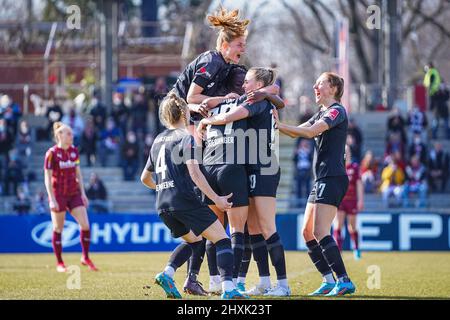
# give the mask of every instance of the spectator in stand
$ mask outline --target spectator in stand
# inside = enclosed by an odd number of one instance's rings
[[[117,127],[121,130],[120,134],[123,135],[127,132],[129,116],[130,116],[130,112],[129,108],[125,105],[123,94],[118,92],[113,94],[113,101],[112,112],[111,114],[114,120]]]
[[[147,102],[143,94],[140,92],[135,94],[133,100],[133,105],[131,110],[132,118],[132,128],[137,134],[140,138],[144,137],[147,132],[148,106]],[[141,88],[140,91],[144,91]]]
[[[5,119],[1,118],[0,119],[0,167],[4,170],[5,170],[8,164],[9,158],[9,153],[10,151],[13,147],[13,137]]]
[[[131,181],[135,180],[135,177],[138,170],[139,160],[139,146],[137,142],[136,134],[132,131],[129,131],[126,136],[126,140],[122,146],[121,154],[122,158],[123,166],[123,176],[125,181]]]
[[[396,162],[395,157],[390,157],[388,165],[384,168],[382,172],[381,177],[382,182],[380,187],[380,191],[382,194],[383,202],[386,207],[389,207],[389,197],[394,196],[396,200],[396,205],[399,205],[402,197],[403,185],[405,178],[405,173],[402,169]]]
[[[378,166],[379,166],[378,162],[374,157],[372,151],[368,150],[365,154],[364,158],[362,159],[360,168],[361,174],[361,178],[364,188],[365,193],[374,193],[379,184],[378,173]]]
[[[438,131],[441,119],[443,121],[445,128],[446,139],[449,140],[450,138],[450,133],[449,114],[448,105],[447,103],[450,97],[450,93],[445,84],[446,83],[441,83],[439,90],[435,93],[434,98],[436,102],[430,107],[430,111],[434,111],[434,117],[432,123],[432,138],[435,139],[437,138]]]
[[[80,152],[85,153],[88,167],[91,167],[95,161],[96,153],[97,135],[101,133],[101,131],[97,133],[94,122],[93,118],[87,118],[86,125],[82,135]]]
[[[48,201],[46,193],[42,190],[38,190],[35,196],[34,203],[34,212],[41,215],[48,214],[49,210],[48,205]]]
[[[74,108],[73,106],[70,110],[68,115],[63,116],[62,121],[62,122],[70,127],[73,131],[74,144],[75,146],[79,146],[83,132],[84,128],[84,122],[81,116],[79,116],[76,112],[75,106]]]
[[[426,165],[427,161],[427,148],[425,144],[423,143],[422,139],[422,135],[419,133],[414,133],[412,143],[409,147],[408,151],[408,155],[410,159],[414,156],[416,155],[420,158],[419,159],[422,164]]]
[[[411,156],[410,164],[406,168],[406,181],[403,188],[403,207],[409,207],[409,197],[411,193],[415,193],[419,195],[418,207],[425,207],[427,198],[427,189],[428,191],[427,182],[427,175],[425,166],[421,162],[418,155]]]
[[[143,152],[142,163],[145,164],[148,159],[152,145],[153,145],[154,139],[153,135],[149,133],[147,133],[144,140]]]
[[[99,134],[105,127],[107,115],[107,110],[106,106],[102,103],[101,102],[97,96],[94,96],[91,102],[92,107],[89,114],[92,116],[95,132],[97,134]]]
[[[424,68],[425,74],[426,72],[423,83],[427,90],[427,93],[429,98],[429,102],[430,110],[431,110],[435,107],[436,101],[436,95],[435,95],[439,88],[441,83],[441,79],[439,71],[435,68],[432,62],[429,62]]]
[[[397,152],[400,153],[402,159],[404,159],[405,151],[405,146],[403,142],[402,143],[401,134],[398,132],[391,132],[389,136],[385,151],[384,160],[385,165],[388,161],[389,163],[388,158],[392,157],[393,154]]]
[[[9,197],[10,193],[10,186],[12,183],[13,189],[13,194],[15,194],[18,187],[20,183],[24,182],[23,167],[21,161],[18,159],[16,150],[12,150],[10,153],[10,159],[7,166],[5,174],[4,189],[4,195]]]
[[[350,118],[348,124],[348,128],[347,132],[352,138],[353,139],[351,149],[352,158],[352,162],[356,162],[356,163],[360,164],[361,160],[362,152],[363,139],[363,135],[360,128],[358,127],[353,118]]]
[[[448,152],[444,151],[441,142],[435,142],[434,145],[429,154],[428,163],[428,181],[432,192],[436,192],[437,190],[443,193],[446,191],[446,187],[449,176],[449,171],[450,161]],[[440,183],[440,188],[438,189],[436,184],[438,179]]]
[[[411,142],[411,138],[416,134],[421,134],[422,136],[422,141],[426,141],[427,140],[426,129],[428,125],[427,115],[423,112],[416,106],[411,111],[408,116],[408,119],[407,124],[409,127],[409,139]]]
[[[13,204],[13,210],[15,214],[22,215],[28,214],[30,213],[31,205],[31,201],[24,191],[19,187],[17,190],[16,198]]]
[[[301,139],[293,159],[296,170],[295,169],[296,191],[296,196],[297,204],[300,199],[306,198],[309,194],[311,190],[312,167],[313,157],[313,149],[310,140],[306,139]]]
[[[400,110],[396,107],[392,109],[392,113],[390,117],[388,118],[387,127],[387,140],[389,140],[390,134],[393,133],[400,133],[401,139],[404,145],[407,142],[405,128],[405,121],[401,115]]]
[[[31,152],[31,147],[32,139],[28,124],[24,119],[20,123],[19,130],[16,141],[16,145],[15,145],[18,152],[18,155],[22,161],[25,165],[27,167],[30,162]]]
[[[7,95],[3,95],[0,99],[0,117],[2,117],[6,120],[7,124],[11,131],[12,137],[16,137],[18,126],[18,122],[22,114],[21,110],[18,104],[17,104]]]
[[[86,194],[89,200],[89,211],[100,213],[109,213],[107,198],[107,191],[102,181],[96,173],[91,173],[89,184],[87,188]]]
[[[63,112],[61,107],[59,103],[60,99],[56,99],[56,103],[52,100],[50,100],[50,104],[47,110],[46,114],[47,120],[48,118],[47,135],[47,139],[51,139],[53,132],[53,124],[62,120],[63,116]]]
[[[98,152],[99,159],[102,166],[104,167],[107,165],[108,157],[111,154],[115,155],[117,161],[119,158],[119,150],[121,134],[120,129],[116,126],[115,122],[112,118],[108,118],[106,124],[106,128],[101,132],[100,137]]]
[[[159,107],[160,103],[169,90],[167,84],[165,77],[158,77],[155,81],[153,88],[149,91],[149,98],[151,105],[151,109],[153,112],[153,118],[155,122],[154,131],[155,129],[155,135],[157,135],[163,131],[164,127],[159,119]]]

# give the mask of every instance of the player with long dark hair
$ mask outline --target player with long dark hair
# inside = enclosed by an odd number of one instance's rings
[[[348,119],[346,110],[340,103],[344,88],[344,81],[339,75],[329,72],[324,72],[317,80],[314,86],[315,99],[320,109],[310,120],[297,127],[285,124],[280,122],[276,111],[274,112],[278,128],[281,132],[292,137],[314,138],[316,146],[314,158],[314,165],[315,183],[309,197],[305,212],[302,232],[308,249],[308,253],[312,261],[323,277],[323,284],[310,295],[321,295],[334,296],[355,293],[355,287],[349,278],[341,255],[338,247],[330,232],[331,226],[348,187],[349,182],[345,167],[345,148],[347,135]],[[333,271],[337,278],[337,283],[333,275]]]

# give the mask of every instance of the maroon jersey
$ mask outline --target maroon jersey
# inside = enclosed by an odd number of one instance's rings
[[[64,197],[80,193],[79,184],[76,175],[76,169],[80,162],[78,150],[76,147],[72,146],[65,150],[55,145],[46,152],[44,169],[52,170],[52,185],[53,191],[56,197]]]
[[[356,201],[357,199],[357,181],[360,180],[360,176],[359,165],[356,163],[351,163],[350,165],[346,165],[346,170],[349,181],[349,185],[347,191],[347,192],[343,200],[344,201]]]

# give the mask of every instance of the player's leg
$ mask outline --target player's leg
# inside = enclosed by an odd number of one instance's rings
[[[342,236],[342,230],[344,226],[345,220],[346,215],[344,210],[339,210],[338,209],[336,218],[334,221],[334,237],[337,243],[339,250],[342,251],[343,240],[344,240]],[[341,207],[342,209],[342,204]]]
[[[313,233],[314,229],[314,218],[316,207],[315,203],[308,202],[305,211],[302,229],[302,234],[308,249],[308,254],[311,260],[317,269],[321,274],[323,278],[321,286],[309,295],[323,295],[329,293],[333,289],[335,285],[335,281],[332,270],[328,264],[324,256],[321,248],[318,242],[315,238]]]
[[[254,198],[257,217],[264,237],[266,241],[269,254],[272,264],[277,272],[277,286],[273,288],[265,294],[270,295],[281,295],[286,296],[290,295],[290,290],[286,274],[286,265],[284,249],[279,235],[276,229],[275,217],[276,213],[276,198],[272,197],[258,196]]]
[[[322,250],[323,255],[331,268],[337,276],[338,280],[334,289],[330,293],[326,294],[330,296],[352,293],[356,290],[349,278],[340,252],[335,241],[330,233],[330,229],[337,212],[337,207],[329,204],[317,203],[314,218],[314,237],[317,239]]]
[[[222,288],[221,284],[221,280],[217,265],[216,248],[213,242],[207,239],[206,246],[206,252],[208,263],[209,273],[210,277],[209,286],[209,292],[215,294],[220,294]],[[215,205],[210,205],[209,208],[215,213],[219,220],[223,226],[225,222],[225,214],[219,209]]]
[[[355,260],[360,260],[361,256],[359,248],[359,236],[356,222],[357,214],[356,212],[353,214],[351,214],[347,216],[347,227],[352,240]]]
[[[243,254],[239,272],[238,277],[237,285],[236,285],[239,291],[245,292],[246,291],[245,286],[246,277],[249,267],[251,259],[252,253],[250,239],[250,235],[248,231],[248,227],[246,223],[244,231],[244,252]]]
[[[52,244],[53,250],[57,260],[57,272],[66,272],[67,270],[64,264],[62,257],[62,232],[64,228],[65,217],[66,213],[65,211],[57,212],[51,211],[51,216],[53,227]]]
[[[231,247],[231,240],[227,235],[223,226],[218,220],[217,220],[201,233],[203,236],[214,243],[216,247],[217,264],[221,276],[222,284],[222,292],[223,290],[222,298],[229,299],[241,299],[247,297],[238,292],[232,280],[233,270],[233,251]]]
[[[255,261],[257,265],[259,277],[259,284],[245,292],[250,295],[261,295],[265,293],[271,287],[267,245],[261,230],[256,212],[255,202],[253,198],[249,198],[250,202],[247,223],[250,241],[251,248],[253,255]]]
[[[233,276],[233,280],[237,285],[237,280],[239,273],[243,255],[245,247],[244,240],[244,230],[248,215],[248,206],[244,206],[240,207],[233,207],[227,211],[227,215],[229,219],[231,239],[234,259]]]
[[[89,257],[90,237],[90,229],[88,217],[86,209],[83,205],[79,205],[72,208],[70,212],[79,225],[80,229],[80,241],[82,248],[82,253],[81,264],[86,265],[92,271],[98,271],[97,267],[93,263]]]

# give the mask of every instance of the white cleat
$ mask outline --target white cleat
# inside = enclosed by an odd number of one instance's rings
[[[222,287],[221,282],[210,281],[209,283],[209,287],[208,291],[210,294],[217,295],[221,295],[222,293]]]
[[[270,290],[270,287],[265,287],[258,285],[254,287],[244,292],[246,293],[243,293],[249,296],[260,296],[265,295],[266,292]]]
[[[60,273],[64,273],[67,272],[67,269],[65,265],[63,264],[65,263],[58,263],[56,267],[56,271]]]
[[[291,291],[289,287],[277,286],[273,288],[272,288],[265,293],[264,296],[278,296],[280,297],[285,296],[289,296],[291,295]]]

